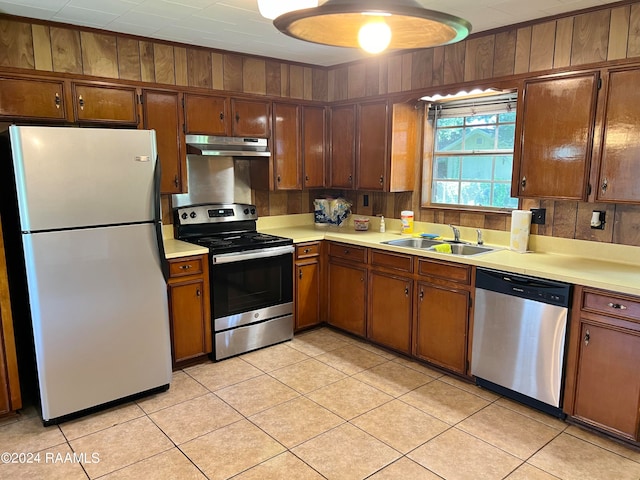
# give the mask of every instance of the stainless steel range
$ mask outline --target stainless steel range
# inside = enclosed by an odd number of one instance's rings
[[[214,352],[213,357],[218,360],[291,339],[293,335],[293,240],[260,233],[256,230],[257,213],[255,205],[241,204],[201,204],[174,209],[174,223],[177,239],[209,247],[212,323]]]

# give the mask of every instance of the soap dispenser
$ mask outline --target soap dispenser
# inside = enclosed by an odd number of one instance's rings
[[[384,233],[385,231],[385,223],[384,216],[381,216],[380,225],[379,229],[380,233]]]

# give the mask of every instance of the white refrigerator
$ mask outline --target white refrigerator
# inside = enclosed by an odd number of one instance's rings
[[[2,162],[12,162],[26,286],[30,317],[13,320],[32,322],[33,342],[43,422],[54,423],[84,411],[146,392],[167,389],[171,379],[171,356],[164,254],[162,246],[158,171],[155,132],[151,130],[135,130],[59,127],[10,126],[10,155],[3,154]]]

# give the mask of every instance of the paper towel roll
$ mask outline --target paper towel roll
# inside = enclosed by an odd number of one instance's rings
[[[520,253],[524,253],[528,250],[528,245],[532,215],[532,211],[518,210],[513,210],[512,213],[511,225],[510,248],[512,250]]]

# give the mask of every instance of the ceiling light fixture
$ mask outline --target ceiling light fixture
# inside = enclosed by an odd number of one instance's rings
[[[369,53],[378,53],[386,49],[406,49],[425,48],[458,42],[468,36],[471,30],[471,24],[465,20],[449,14],[425,9],[415,0],[399,0],[392,2],[381,0],[330,0],[316,8],[307,8],[286,13],[275,18],[274,25],[282,32],[292,37],[310,42],[332,46],[362,48]]]
[[[273,19],[285,13],[300,9],[313,8],[318,6],[318,0],[257,0],[259,12],[264,18]]]

